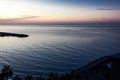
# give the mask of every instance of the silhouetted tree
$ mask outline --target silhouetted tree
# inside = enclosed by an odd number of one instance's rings
[[[19,75],[17,75],[17,76],[12,79],[15,80],[22,80],[22,77],[21,79]]]
[[[27,75],[25,78],[25,80],[34,80],[33,76],[31,75]]]
[[[59,79],[61,80],[65,80],[65,76],[66,75],[62,74]]]
[[[70,73],[73,75],[75,71],[73,70],[72,69]]]
[[[76,74],[74,77],[75,80],[83,80],[81,76],[79,75],[81,74]]]
[[[58,73],[50,73],[48,76],[48,80],[59,80],[59,78],[57,74]]]
[[[85,80],[90,80],[90,78],[87,74],[87,76],[85,76]]]
[[[6,80],[10,77],[12,77],[13,73],[12,68],[9,66],[4,66],[2,70],[2,74],[5,80]]]
[[[66,73],[65,76],[65,80],[73,80],[73,78],[71,74],[72,73]]]
[[[0,80],[4,80],[4,77],[2,73],[0,73]]]
[[[44,80],[46,79],[41,76],[37,76],[35,80]]]

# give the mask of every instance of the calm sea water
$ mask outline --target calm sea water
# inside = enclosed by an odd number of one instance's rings
[[[77,69],[85,65],[91,61],[103,56],[114,54],[120,52],[120,26],[111,26],[113,27],[107,26],[93,26],[95,27],[89,26],[82,26],[78,25],[76,26],[72,25],[68,26],[62,25],[46,26],[48,25],[44,26],[39,25],[35,26],[34,25],[28,26],[13,26],[1,25],[0,28],[0,32],[11,32],[28,34],[30,36],[27,38],[5,37],[0,37],[0,69],[5,65],[10,65],[14,68],[15,74],[24,75],[28,74],[37,75],[46,75],[50,72],[58,72],[59,74],[70,71],[72,69]]]

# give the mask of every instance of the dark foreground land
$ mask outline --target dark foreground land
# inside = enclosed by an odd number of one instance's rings
[[[56,73],[49,73],[48,77],[42,77],[41,75],[39,76],[26,75],[24,76],[14,75],[14,73],[11,67],[9,66],[4,66],[2,70],[1,71],[0,76],[0,80],[120,80],[120,53],[117,54],[109,56],[106,56],[96,60],[81,68],[77,70],[73,70],[70,72],[60,75],[59,75]]]
[[[28,35],[24,34],[12,33],[4,32],[0,32],[0,37],[7,37],[11,36],[12,37],[28,37]]]

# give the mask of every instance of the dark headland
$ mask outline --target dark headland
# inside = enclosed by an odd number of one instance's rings
[[[0,32],[0,37],[10,37],[8,36],[15,37],[22,37],[20,38],[25,37],[29,37],[29,35],[25,34],[12,33],[6,32]]]

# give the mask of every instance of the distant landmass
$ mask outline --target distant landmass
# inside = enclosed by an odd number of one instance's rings
[[[0,32],[0,37],[10,37],[8,36],[15,37],[29,37],[29,35],[25,34],[12,33],[6,32]]]

